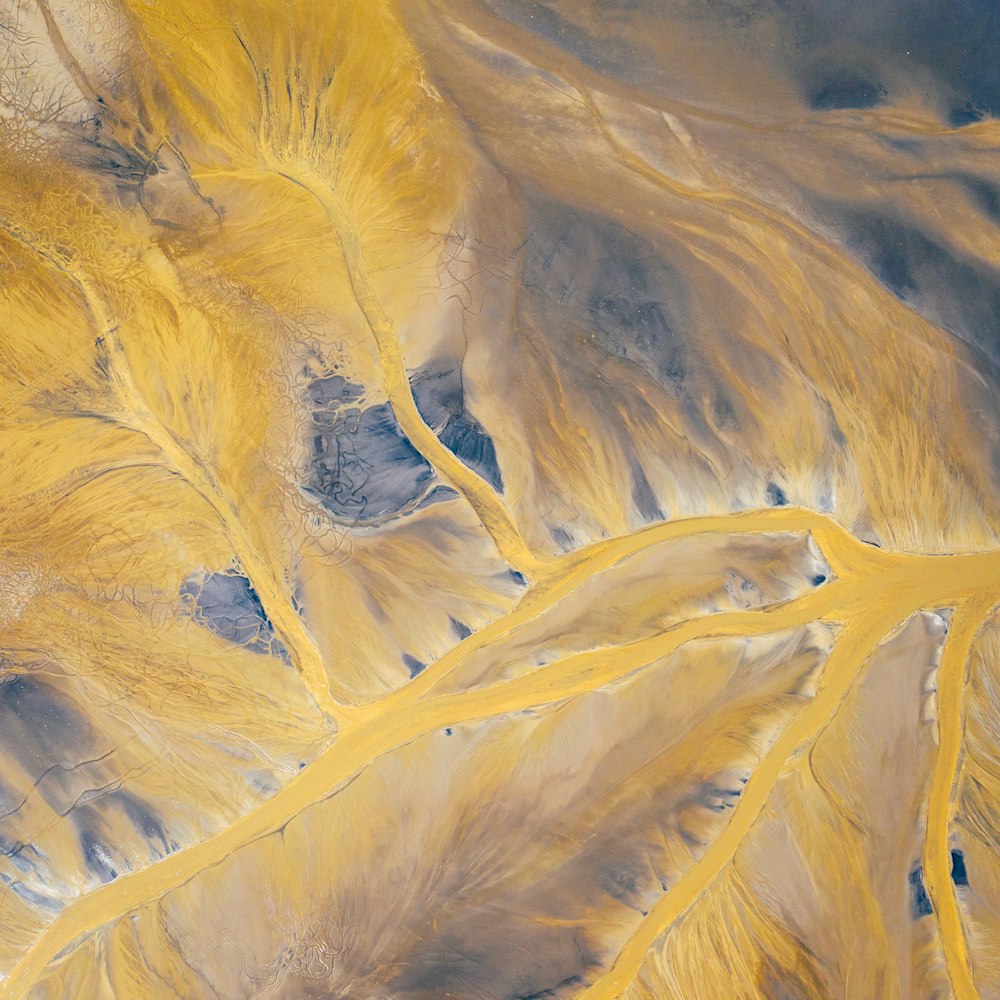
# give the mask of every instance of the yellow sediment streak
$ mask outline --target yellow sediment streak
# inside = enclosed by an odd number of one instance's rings
[[[242,568],[258,596],[271,624],[286,648],[313,700],[326,716],[339,724],[343,723],[349,712],[332,697],[328,675],[317,646],[289,599],[288,590],[280,576],[262,555],[244,526],[237,503],[225,492],[207,464],[171,432],[151,410],[136,385],[119,334],[118,326],[86,271],[59,252],[54,251],[12,219],[0,218],[0,228],[73,281],[81,292],[107,354],[109,379],[123,412],[111,415],[122,425],[142,435],[159,450],[165,467],[183,478],[213,509]],[[47,24],[51,18],[47,8],[42,7]]]
[[[960,607],[956,611],[937,675],[937,717],[939,746],[929,799],[924,856],[924,877],[937,919],[949,976],[956,1000],[980,1000],[973,976],[968,948],[951,874],[949,832],[954,790],[962,751],[963,723],[962,703],[970,648],[984,616],[995,602],[995,596]]]
[[[342,720],[341,707],[332,697],[327,673],[318,649],[288,597],[287,589],[255,546],[244,526],[237,505],[225,493],[205,463],[201,461],[154,416],[135,385],[115,323],[106,310],[100,296],[84,276],[71,269],[69,273],[81,290],[104,342],[108,360],[109,378],[125,414],[121,422],[145,437],[160,451],[166,466],[182,477],[211,507],[218,517],[242,569],[256,592],[275,631],[283,643],[317,707],[336,722]]]
[[[372,711],[393,710],[424,696],[473,653],[503,638],[515,629],[536,618],[595,575],[634,555],[660,544],[701,535],[777,532],[809,532],[821,547],[831,569],[840,578],[884,567],[901,557],[866,546],[831,519],[810,509],[789,506],[724,515],[701,516],[654,524],[627,535],[601,541],[559,558],[559,573],[547,575],[525,593],[513,613],[499,618],[477,631],[425,669],[413,680],[371,706],[357,710],[359,719]]]
[[[526,576],[536,578],[544,574],[545,566],[556,560],[533,553],[523,539],[510,514],[494,489],[443,445],[419,414],[412,394],[397,336],[390,320],[382,308],[374,291],[361,250],[353,234],[338,226],[338,234],[353,292],[375,339],[385,380],[386,391],[402,430],[414,446],[435,469],[465,497],[507,561]]]
[[[860,669],[865,656],[895,622],[888,614],[872,614],[866,623],[856,622],[840,636],[824,670],[822,688],[808,706],[786,729],[748,780],[731,819],[722,833],[699,859],[649,912],[630,937],[609,971],[579,996],[581,1000],[610,1000],[619,996],[628,988],[657,938],[688,910],[730,862],[773,790],[790,757],[801,744],[820,731],[842,700]]]
[[[909,557],[885,578],[873,577],[857,580],[852,612],[837,611],[836,616],[845,626],[825,667],[816,696],[784,731],[749,779],[728,825],[716,840],[638,925],[610,969],[580,996],[578,1000],[611,1000],[622,995],[635,978],[651,946],[695,903],[732,860],[790,762],[809,745],[833,717],[875,646],[907,614],[923,607],[938,606],[947,594],[947,603],[956,604],[987,589],[995,593],[1000,583],[1000,555],[992,553],[983,556]],[[949,951],[954,952],[953,928],[948,937]],[[959,742],[960,733],[949,738]],[[975,991],[959,999],[976,996]]]
[[[179,475],[207,502],[219,518],[231,546],[271,622],[317,706],[330,718],[341,725],[348,713],[331,695],[328,676],[317,646],[289,600],[286,587],[261,555],[244,527],[237,504],[226,495],[206,464],[201,461],[159,421],[150,410],[134,382],[119,335],[118,326],[105,306],[102,297],[85,274],[61,255],[49,251],[11,220],[3,218],[0,225],[11,236],[71,279],[81,292],[107,352],[110,380],[123,411],[117,418],[121,424],[144,436],[162,454],[164,466]]]
[[[403,432],[416,449],[432,466],[438,474],[460,492],[468,502],[508,563],[529,578],[538,579],[558,561],[556,557],[537,554],[527,545],[504,503],[492,486],[467,466],[443,444],[422,418],[416,406],[394,325],[382,306],[374,289],[358,236],[332,197],[324,197],[322,182],[312,183],[278,170],[280,176],[308,192],[323,209],[337,236],[353,295],[375,341],[384,377],[387,396]]]
[[[870,652],[895,625],[918,608],[958,602],[1000,584],[1000,555],[908,556],[867,548],[820,514],[789,508],[715,518],[695,518],[592,547],[589,555],[568,563],[565,581],[540,585],[538,599],[525,599],[507,616],[461,645],[462,652],[439,660],[451,668],[488,640],[511,632],[553,604],[584,575],[670,537],[686,537],[708,531],[768,532],[811,529],[830,546],[829,560],[844,576],[796,600],[754,611],[713,615],[680,624],[664,633],[627,646],[579,654],[510,681],[496,683],[483,689],[419,700],[446,670],[440,668],[430,682],[414,683],[405,697],[390,694],[345,730],[335,744],[272,798],[213,837],[94,891],[66,908],[29,950],[0,987],[0,998],[23,998],[51,960],[73,940],[121,914],[151,901],[221,861],[242,845],[278,829],[305,808],[331,794],[376,758],[437,728],[480,720],[555,702],[598,688],[676,650],[683,643],[710,636],[760,634],[794,627],[819,618],[845,624],[822,677],[817,695],[779,738],[749,781],[724,833],[641,924],[608,974],[585,993],[587,1000],[618,995],[631,981],[651,943],[699,896],[732,857],[793,754],[817,734],[839,706]]]
[[[731,533],[810,532],[819,545],[833,572],[839,576],[866,572],[905,557],[883,551],[860,542],[839,524],[828,517],[808,508],[788,506],[718,515],[701,516],[657,523],[630,534],[597,542],[562,557],[567,562],[567,569],[561,571],[553,585],[561,587],[572,581],[574,586],[596,572],[656,544],[697,535]]]

